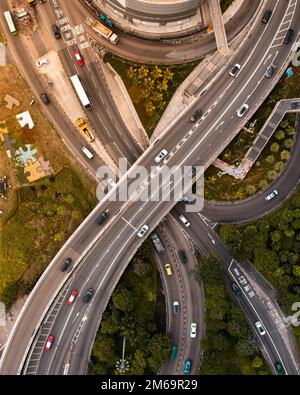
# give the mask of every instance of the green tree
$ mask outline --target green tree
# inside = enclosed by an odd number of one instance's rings
[[[300,277],[300,266],[298,265],[294,265],[293,268],[293,272],[294,276],[299,277]]]
[[[284,139],[285,138],[285,134],[283,130],[278,130],[275,134],[275,138],[280,141]]]
[[[120,310],[124,312],[129,312],[133,310],[135,305],[133,296],[131,292],[125,288],[119,288],[113,293],[112,298],[113,304],[115,308]]]
[[[256,356],[253,361],[252,366],[254,368],[258,369],[262,367],[263,365],[263,360],[258,356]]]
[[[274,153],[275,153],[279,152],[280,148],[279,144],[277,143],[272,143],[270,147],[270,151]]]
[[[262,179],[259,183],[259,188],[263,190],[267,188],[269,184],[268,181],[263,179],[263,181]]]
[[[136,350],[133,358],[130,365],[130,374],[135,375],[143,375],[145,371],[145,369],[147,365],[147,358],[146,354],[142,351],[140,350]]]
[[[218,283],[223,280],[224,270],[216,254],[210,253],[208,257],[198,256],[198,262],[194,271],[194,275],[197,281],[201,284],[202,280],[204,281],[207,286],[214,285]]]
[[[274,170],[278,172],[282,171],[284,167],[284,163],[283,161],[279,161],[277,162],[276,162],[274,166]]]
[[[284,144],[284,145],[287,149],[291,149],[293,147],[294,143],[293,139],[285,139]]]
[[[277,177],[277,172],[275,170],[271,170],[267,172],[267,178],[272,181],[276,179]]]
[[[266,158],[266,162],[269,164],[273,164],[275,160],[274,155],[270,155]]]
[[[247,185],[246,188],[246,192],[249,196],[250,195],[254,194],[257,190],[256,186],[254,185]]]
[[[281,160],[288,160],[290,158],[290,154],[289,151],[285,150],[283,150],[282,152],[281,150],[280,156]]]
[[[149,367],[154,371],[152,372],[158,372],[158,371],[161,366],[169,357],[171,345],[170,341],[166,335],[162,333],[157,333],[150,338],[148,345],[148,351],[150,355],[148,358],[148,363]]]

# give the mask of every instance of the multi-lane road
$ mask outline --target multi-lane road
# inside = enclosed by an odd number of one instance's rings
[[[72,238],[60,252],[39,281],[25,306],[11,335],[1,361],[1,373],[17,373],[33,337],[40,331],[39,325],[45,311],[67,276],[58,269],[64,257],[69,256],[78,261],[80,268],[72,273],[66,294],[55,310],[55,316],[49,331],[55,338],[55,343],[50,353],[40,353],[36,372],[42,373],[83,373],[90,354],[91,346],[102,314],[109,298],[117,282],[142,240],[136,237],[137,230],[146,223],[152,230],[176,202],[151,201],[152,191],[148,201],[108,202],[107,196],[75,233]],[[138,164],[142,164],[148,171],[149,177],[144,183],[144,188],[149,187],[149,182],[163,171],[165,166],[174,167],[196,164],[206,167],[212,162],[233,137],[246,118],[242,120],[237,117],[236,111],[246,101],[253,111],[258,101],[266,94],[270,82],[264,77],[266,68],[275,59],[279,69],[289,55],[292,43],[288,46],[282,43],[285,32],[291,25],[298,33],[300,9],[296,0],[292,0],[288,2],[274,1],[269,2],[273,11],[272,19],[268,25],[259,24],[252,38],[248,41],[236,60],[242,65],[242,70],[236,79],[231,78],[227,70],[207,93],[188,111],[186,115],[174,121],[170,132],[165,134],[152,144],[128,172],[132,175]],[[109,206],[111,220],[101,229],[96,223],[96,216]],[[199,106],[204,112],[203,118],[193,126],[188,122],[189,115]],[[89,305],[82,304],[82,296],[87,288],[91,286],[96,290],[93,300]],[[69,291],[75,288],[79,291],[79,298],[73,306],[67,306],[66,301]],[[162,149],[167,149],[169,154],[159,165],[155,165],[153,158]],[[170,184],[167,179],[161,179],[157,188],[160,192]],[[285,361],[286,372],[294,374],[293,367]],[[192,348],[198,342],[198,337],[189,341]],[[118,190],[126,181],[124,176],[118,184]],[[246,316],[252,322],[249,311]],[[176,181],[170,186],[173,191]],[[250,304],[246,297],[245,303]],[[136,195],[142,193],[137,190]]]

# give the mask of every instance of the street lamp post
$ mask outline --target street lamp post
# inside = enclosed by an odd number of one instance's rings
[[[125,352],[126,342],[126,338],[124,335],[123,340],[123,345],[122,354],[122,358],[116,362],[116,368],[120,373],[124,373],[129,370],[130,366],[129,367],[129,363],[125,358]]]

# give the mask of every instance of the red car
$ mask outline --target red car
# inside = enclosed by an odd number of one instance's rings
[[[76,63],[80,66],[83,66],[84,63],[82,58],[81,55],[78,50],[75,50],[73,53],[73,58],[78,62]]]
[[[76,298],[78,294],[79,293],[75,290],[73,290],[67,301],[67,302],[70,306],[74,301]]]
[[[53,336],[49,336],[46,343],[45,348],[46,351],[49,351],[54,341],[54,337]]]

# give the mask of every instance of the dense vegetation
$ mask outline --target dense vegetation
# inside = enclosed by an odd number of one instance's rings
[[[116,370],[116,362],[122,357],[122,346],[123,336],[126,336],[126,350],[125,357],[131,366],[127,374],[156,374],[164,361],[169,358],[171,347],[170,339],[163,333],[165,329],[163,324],[159,329],[156,323],[160,321],[158,315],[160,309],[165,315],[165,306],[159,307],[162,302],[159,298],[160,292],[159,274],[154,260],[151,254],[152,250],[150,242],[146,241],[138,251],[123,275],[110,300],[102,319],[100,328],[95,341],[92,354],[92,364],[90,374],[119,374]]]
[[[250,331],[243,313],[240,309],[229,296],[224,285],[224,270],[216,256],[211,253],[207,258],[198,256],[198,264],[195,270],[195,276],[198,282],[203,281],[205,293],[206,321],[206,334],[202,342],[203,354],[200,370],[200,375],[253,375],[257,374],[261,375],[270,374],[268,367],[265,363],[260,353],[258,343]]]
[[[0,259],[0,299],[9,307],[16,297],[30,291],[33,284],[68,237],[91,210],[96,202],[89,194],[75,173],[65,168],[54,176],[46,177],[30,186],[26,186],[19,189],[19,204],[12,216],[2,227],[0,237],[1,254]]]
[[[178,87],[193,70],[198,65],[199,61],[189,62],[178,65],[146,65],[133,62],[123,59],[112,54],[105,54],[104,61],[109,62],[122,79],[127,89],[129,95],[144,127],[150,137],[154,129],[170,100]]]
[[[243,261],[251,260],[266,279],[268,279],[279,293],[280,299],[286,314],[292,315],[296,312],[291,309],[294,302],[299,302],[300,294],[300,190],[298,190],[294,197],[278,211],[254,223],[245,226],[223,225],[220,230],[220,234],[226,243],[230,248],[232,253],[238,260]],[[294,331],[300,347],[300,329],[298,326]]]

